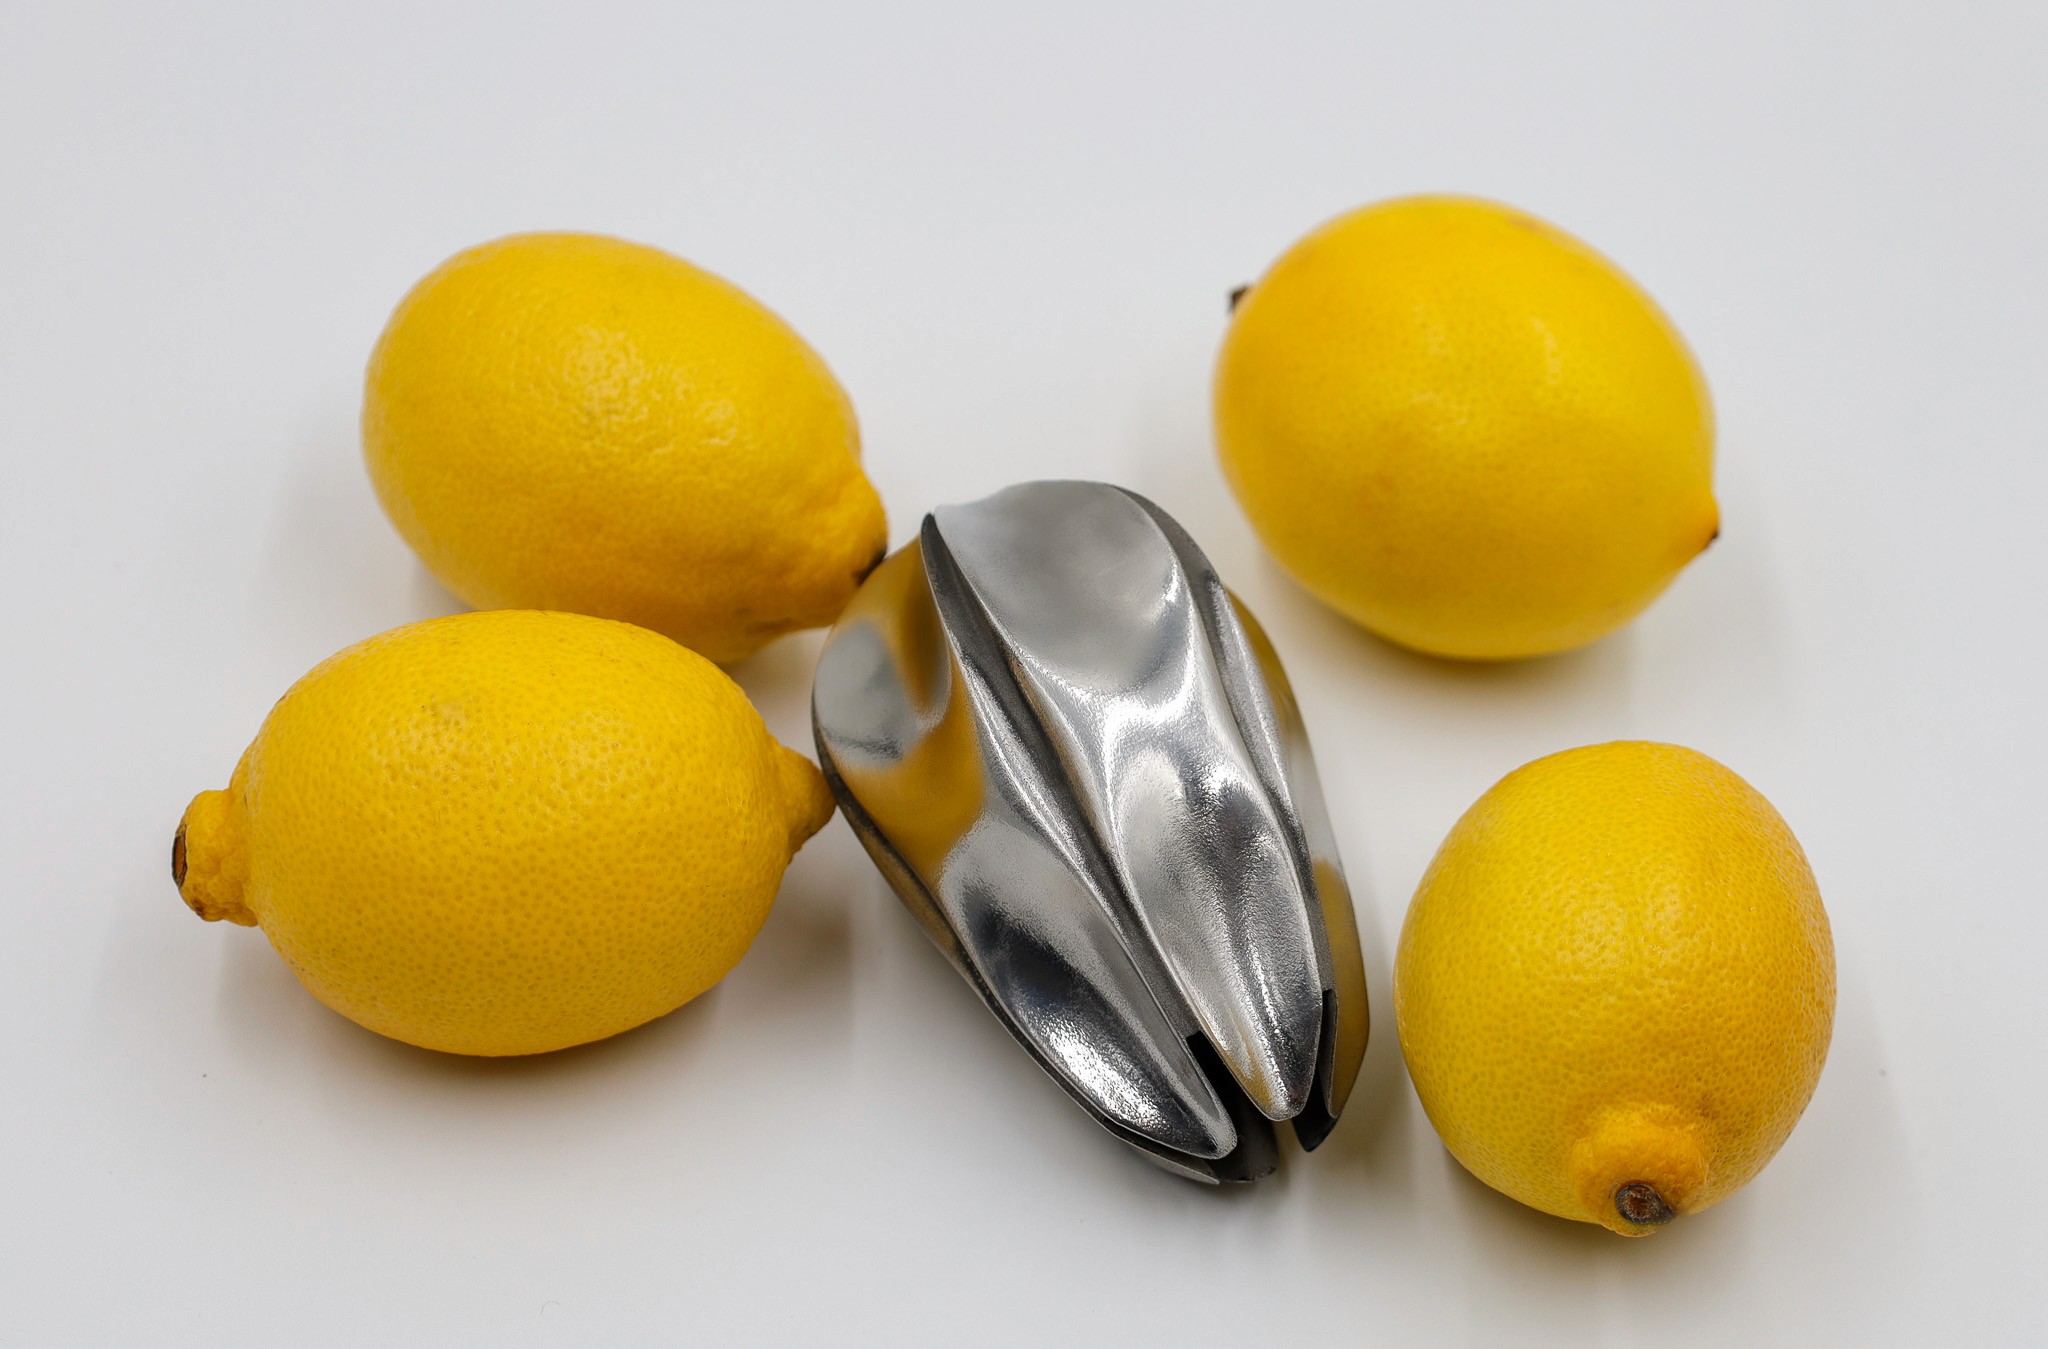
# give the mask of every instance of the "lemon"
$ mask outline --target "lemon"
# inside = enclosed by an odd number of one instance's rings
[[[476,607],[557,609],[625,620],[661,632],[720,662],[736,661],[782,633],[830,623],[886,548],[884,509],[860,467],[858,430],[849,400],[819,357],[780,319],[733,285],[657,249],[601,236],[558,233],[513,236],[457,254],[417,284],[393,313],[369,363],[362,420],[365,455],[377,494],[401,534],[448,589]]]
[[[1395,961],[1395,1010],[1402,1051],[1425,1110],[1450,1152],[1481,1181],[1537,1209],[1637,1236],[1720,1201],[1752,1179],[1788,1136],[1813,1092],[1829,1046],[1836,984],[1830,928],[1813,876],[1796,838],[1769,803],[1733,772],[1697,752],[1669,745],[1623,742],[1566,751],[1531,763],[1497,783],[1458,821],[1423,877],[1404,924]]]
[[[530,1054],[603,1038],[663,1015],[713,985],[737,962],[761,927],[791,856],[833,810],[822,776],[809,761],[777,744],[743,694],[715,665],[661,636],[623,623],[565,614],[497,610],[407,625],[344,650],[305,675],[274,707],[223,791],[203,791],[185,812],[172,863],[184,899],[201,917],[259,926],[301,981],[321,1002],[372,1030],[426,1048],[481,1055]]]
[[[1637,615],[1719,531],[1711,485],[1713,425],[1707,387],[1682,338],[1646,293],[1593,249],[1542,221],[1503,205],[1457,197],[1411,197],[1342,215],[1294,245],[1237,304],[1215,373],[1214,412],[1220,455],[1230,483],[1265,545],[1297,580],[1326,603],[1388,639],[1434,655],[1494,659],[1551,653],[1589,642]]]

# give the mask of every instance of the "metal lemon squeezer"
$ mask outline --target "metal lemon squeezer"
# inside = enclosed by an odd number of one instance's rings
[[[1141,496],[1103,483],[1041,481],[927,515],[917,540],[887,558],[864,582],[821,651],[812,710],[820,761],[844,814],[903,903],[1026,1051],[1105,1128],[1168,1170],[1205,1182],[1254,1180],[1276,1167],[1275,1121],[1290,1120],[1303,1148],[1314,1149],[1333,1128],[1356,1078],[1369,1026],[1355,918],[1297,708],[1271,644],[1178,523]]]

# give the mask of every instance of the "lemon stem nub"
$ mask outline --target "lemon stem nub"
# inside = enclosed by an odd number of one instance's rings
[[[1636,1226],[1660,1226],[1673,1220],[1678,1214],[1650,1183],[1635,1181],[1623,1185],[1616,1190],[1614,1197],[1616,1210],[1625,1221]]]
[[[247,866],[241,843],[241,824],[227,791],[201,792],[187,808],[173,841],[172,874],[182,899],[194,912],[207,921],[225,920],[244,926],[256,925],[256,917],[246,904]]]

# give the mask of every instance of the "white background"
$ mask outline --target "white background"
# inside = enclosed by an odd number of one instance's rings
[[[251,1345],[1801,1343],[2042,1343],[2043,806],[2044,386],[2048,386],[2048,10],[2036,3],[1369,4],[1245,6],[966,5],[449,7],[360,0],[332,7],[9,4],[0,13],[0,545],[7,587],[0,793],[0,1345]],[[821,349],[854,396],[897,543],[930,507],[1034,476],[1114,478],[1175,511],[1262,617],[1295,675],[1356,889],[1376,1025],[1359,1092],[1331,1144],[1254,1188],[1215,1193],[1164,1177],[1112,1144],[1028,1063],[915,930],[837,821],[801,853],[759,944],[718,991],[636,1034],[527,1062],[460,1061],[380,1040],[315,1005],[255,932],[194,920],[167,876],[171,829],[191,793],[221,784],[274,697],[318,658],[378,630],[454,608],[380,517],[359,463],[355,420],[362,363],[392,303],[445,254],[504,232],[549,226],[603,230],[665,246],[750,288]],[[1213,464],[1205,398],[1227,293],[1326,215],[1422,188],[1480,191],[1540,212],[1611,253],[1669,307],[1709,371],[1721,418],[1722,540],[1632,629],[1575,656],[1494,669],[1448,666],[1396,652],[1319,609],[1265,561]],[[1811,1109],[1777,1160],[1739,1197],[1642,1243],[1528,1212],[1471,1181],[1437,1144],[1402,1070],[1387,1000],[1391,952],[1411,887],[1451,821],[1500,774],[1541,753],[1618,736],[1679,740],[1725,760],[1772,797],[1808,847],[1835,923],[1841,990],[1833,1052]],[[803,746],[813,634],[783,642],[737,672],[784,739]]]

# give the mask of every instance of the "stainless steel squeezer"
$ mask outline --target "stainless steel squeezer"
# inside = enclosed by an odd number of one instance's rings
[[[1351,903],[1293,694],[1269,641],[1178,523],[1140,495],[1097,482],[1033,482],[927,515],[917,540],[887,558],[865,581],[822,649],[812,701],[819,760],[847,819],[904,904],[1021,1046],[1105,1128],[1168,1170],[1206,1182],[1253,1180],[1276,1167],[1275,1120],[1290,1120],[1302,1146],[1314,1149],[1333,1129],[1356,1077],[1369,1030],[1362,962]]]

